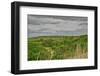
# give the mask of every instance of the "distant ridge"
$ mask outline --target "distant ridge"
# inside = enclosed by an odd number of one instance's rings
[[[29,38],[35,38],[46,37],[72,37],[74,36],[59,36],[55,35],[57,36],[43,36],[31,37]],[[80,36],[84,37],[82,36],[89,36],[87,35],[80,35],[78,36],[78,35],[73,37],[82,37]]]

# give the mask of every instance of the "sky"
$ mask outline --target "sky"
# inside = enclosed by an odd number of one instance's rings
[[[29,14],[27,18],[28,22],[27,25],[28,23],[28,37],[32,37],[45,36],[74,36],[87,35],[88,33],[87,34],[88,30],[88,17],[84,17],[72,16],[58,16],[42,15],[33,15]]]

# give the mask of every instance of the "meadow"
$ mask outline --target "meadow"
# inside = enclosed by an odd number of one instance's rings
[[[81,59],[88,58],[88,36],[86,35],[82,35],[80,36],[41,36],[32,38],[28,38],[28,59],[29,61],[36,60],[56,60],[60,59],[58,60],[67,59]]]

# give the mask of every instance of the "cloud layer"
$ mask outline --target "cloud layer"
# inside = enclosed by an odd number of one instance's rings
[[[88,25],[87,21],[88,23],[88,18],[86,17],[80,17],[66,16],[48,16],[44,15],[46,16],[42,15],[28,15],[28,37],[33,37],[42,36],[57,35],[71,36],[75,35],[73,36],[80,35],[86,35],[87,33],[87,26],[88,28],[87,24]]]

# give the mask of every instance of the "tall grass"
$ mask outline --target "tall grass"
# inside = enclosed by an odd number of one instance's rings
[[[87,41],[88,43],[87,39],[88,41],[87,35],[84,35],[80,36],[44,36],[33,38],[28,38],[28,58],[29,62],[31,60],[50,60],[65,59],[78,59],[87,58],[88,56],[88,45]]]

